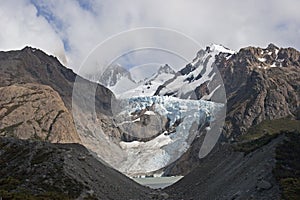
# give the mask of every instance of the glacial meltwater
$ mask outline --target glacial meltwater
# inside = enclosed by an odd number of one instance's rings
[[[160,188],[162,189],[173,184],[181,179],[184,176],[174,176],[170,177],[155,177],[137,178],[133,178],[133,180],[142,185],[147,186],[154,189],[158,189]]]

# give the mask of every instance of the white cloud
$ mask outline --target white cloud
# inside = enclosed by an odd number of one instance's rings
[[[49,21],[40,16],[36,17],[36,11],[33,6],[25,3],[5,3],[1,6],[2,12],[0,28],[5,32],[0,34],[0,49],[17,48],[26,43],[54,53],[60,49],[64,40],[70,46],[67,50],[68,65],[77,70],[82,61],[97,44],[114,34],[132,28],[150,26],[171,28],[184,33],[194,38],[203,46],[213,43],[220,43],[237,51],[241,47],[252,45],[265,47],[268,43],[272,42],[280,46],[292,46],[300,49],[299,33],[300,29],[300,14],[298,10],[300,4],[299,0],[268,0],[264,1],[254,0],[241,1],[237,0],[218,1],[214,0],[209,1],[199,0],[182,1],[166,0],[162,1],[156,0],[125,0],[121,1],[103,0],[78,1],[58,0],[47,0],[34,2],[38,8],[42,7],[55,16],[55,20]]]
[[[47,53],[56,55],[60,60],[61,62],[65,62],[65,57],[63,44],[61,40],[57,34],[53,29],[43,17],[38,17],[36,8],[31,4],[25,1],[15,0],[10,1],[1,1],[0,12],[0,20],[1,18],[0,27],[0,49],[3,50],[21,49],[27,46],[31,46],[38,47],[42,49]]]

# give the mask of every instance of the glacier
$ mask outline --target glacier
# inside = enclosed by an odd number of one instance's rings
[[[93,128],[94,137],[89,140],[93,145],[93,150],[107,163],[126,175],[133,177],[149,175],[162,174],[165,167],[172,163],[182,156],[189,148],[195,138],[200,136],[200,134],[205,134],[204,138],[199,151],[199,158],[205,157],[211,150],[216,143],[221,133],[226,113],[226,94],[222,79],[215,65],[216,59],[216,55],[222,54],[227,59],[236,53],[220,45],[213,44],[205,49],[200,50],[192,61],[181,69],[175,72],[169,65],[162,66],[153,74],[145,73],[149,75],[145,79],[138,81],[133,81],[129,72],[122,70],[120,65],[114,65],[116,68],[109,69],[104,77],[107,82],[106,87],[112,90],[115,96],[111,103],[112,111],[112,126],[117,129],[121,129],[120,135],[112,136],[113,134],[103,132],[100,121],[94,120],[95,126],[88,128],[87,132]],[[83,126],[87,123],[81,119],[76,122]],[[85,116],[87,121],[95,119],[94,115],[89,117]]]
[[[114,112],[114,117],[118,126],[122,129],[122,126],[125,131],[133,136],[140,136],[140,132],[136,133],[134,128],[131,133],[128,128],[130,123],[135,123],[140,120],[132,119],[132,114],[147,109],[152,108],[152,111],[147,110],[144,114],[154,115],[159,118],[162,116],[168,118],[170,125],[174,125],[176,121],[181,120],[181,123],[178,124],[173,132],[169,133],[165,130],[149,141],[137,141],[127,142],[121,141],[119,145],[127,153],[127,158],[121,162],[117,168],[122,172],[128,175],[133,176],[143,175],[160,169],[177,160],[189,147],[201,128],[205,128],[210,122],[214,120],[219,110],[223,108],[224,104],[201,100],[189,100],[168,96],[145,96],[141,97],[134,97],[118,100],[117,104],[117,108]],[[156,132],[160,132],[164,124],[157,124],[157,128]],[[158,119],[156,123],[162,123]],[[127,123],[123,124],[125,120]],[[147,136],[151,137],[151,135],[145,135]],[[145,131],[145,134],[149,133]]]

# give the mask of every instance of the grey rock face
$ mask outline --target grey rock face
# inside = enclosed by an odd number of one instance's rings
[[[299,88],[300,82],[300,54],[297,50],[290,48],[279,48],[271,44],[265,49],[250,47],[242,49],[227,60],[222,54],[217,56],[217,65],[222,75],[226,90],[228,104],[225,132],[228,137],[234,137],[241,134],[245,134],[250,127],[268,119],[272,120],[289,116],[296,117],[299,110],[300,102],[300,92]]]
[[[81,143],[80,139],[73,122],[72,116],[67,109],[64,104],[58,93],[48,86],[37,84],[22,84],[18,85],[13,85],[4,87],[0,87],[0,132],[1,136],[11,136],[23,139],[34,139],[53,142],[68,143]]]

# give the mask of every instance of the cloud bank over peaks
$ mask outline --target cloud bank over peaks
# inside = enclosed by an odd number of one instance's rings
[[[48,53],[56,55],[63,63],[67,58],[67,65],[76,71],[92,49],[109,37],[120,32],[139,27],[160,27],[172,29],[182,32],[195,39],[204,47],[211,43],[218,43],[235,50],[247,46],[259,46],[264,47],[271,42],[284,47],[290,46],[300,49],[300,13],[298,9],[300,5],[300,1],[296,0],[267,0],[263,1],[255,0],[237,1],[239,0],[218,1],[214,0],[210,1],[199,0],[181,1],[166,0],[162,2],[158,0],[126,0],[122,1],[100,0],[15,0],[7,1],[1,0],[0,15],[1,19],[0,24],[0,50],[20,49],[27,45],[42,49]]]

